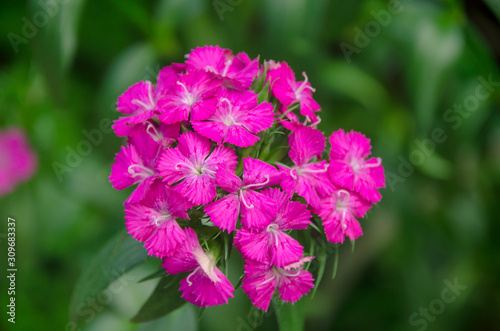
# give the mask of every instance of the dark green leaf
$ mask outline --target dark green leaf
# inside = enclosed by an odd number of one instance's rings
[[[81,318],[87,315],[81,314],[82,309],[88,306],[90,301],[126,272],[146,260],[147,253],[140,243],[125,232],[124,230],[110,240],[94,258],[87,267],[76,284],[72,297],[69,310],[70,320],[78,323]]]
[[[168,275],[161,278],[157,286],[151,295],[139,311],[132,319],[131,321],[135,323],[142,323],[157,319],[177,309],[187,302],[184,299],[180,297],[179,286],[179,281],[185,277],[184,273],[175,275]]]

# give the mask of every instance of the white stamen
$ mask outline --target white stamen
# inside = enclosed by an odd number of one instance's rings
[[[137,164],[133,164],[129,166],[127,170],[130,175],[134,178],[139,177],[142,179],[144,179],[154,175],[155,174],[153,170],[143,165]]]
[[[147,121],[148,125],[147,126],[146,131],[151,137],[155,142],[161,141],[163,137],[162,136],[159,132],[154,124],[149,121]],[[149,131],[152,130],[152,132]]]
[[[311,87],[313,86],[307,85],[308,81],[308,78],[305,72],[302,73],[305,79],[302,83],[297,89],[295,92],[296,99],[300,99],[298,97],[302,91],[306,88],[310,89],[313,92],[315,92],[315,89]]]
[[[382,162],[381,158],[378,157],[376,158],[377,162],[375,163],[364,163],[361,167],[361,168],[365,168],[376,167],[380,166]]]
[[[191,287],[192,283],[190,280],[191,277],[197,272],[200,267],[198,267],[190,273],[186,278],[186,283],[187,281],[189,287],[190,285]]]
[[[249,205],[245,199],[244,196],[244,194],[240,194],[241,202],[249,209],[255,208],[254,207],[254,205],[252,204]]]
[[[267,185],[270,181],[270,179],[269,175],[265,175],[266,180],[262,183],[249,184],[241,188],[241,190],[245,190],[249,188],[258,187]]]

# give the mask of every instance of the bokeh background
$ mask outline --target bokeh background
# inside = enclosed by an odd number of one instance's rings
[[[4,276],[7,247],[5,239],[7,215],[17,220],[17,306],[16,325],[9,324],[4,311],[7,299],[5,276],[0,280],[1,330],[73,330],[67,316],[73,288],[89,262],[109,238],[124,228],[122,204],[130,191],[116,192],[108,181],[110,167],[122,141],[109,131],[110,121],[119,117],[113,106],[117,98],[131,83],[146,79],[154,81],[160,68],[173,62],[183,61],[183,56],[198,45],[215,44],[265,59],[286,60],[299,76],[304,70],[317,91],[314,96],[323,108],[320,128],[328,135],[339,128],[359,130],[372,139],[373,153],[383,158],[388,187],[382,191],[383,199],[361,223],[365,232],[353,249],[349,243],[341,246],[337,277],[332,281],[333,259],[328,260],[324,281],[314,297],[303,298],[307,330],[500,330],[500,77],[498,67],[500,56],[500,1],[485,1],[277,0],[183,0],[138,1],[130,0],[63,0],[59,2],[35,1],[3,1],[0,8],[0,127],[18,126],[25,129],[40,161],[36,176],[0,200],[0,265]],[[136,282],[158,264],[151,262],[126,274],[123,289],[113,294],[108,305],[99,305],[88,315],[81,330],[273,330],[277,326],[273,312],[263,317],[250,308],[250,302],[239,288],[230,305],[199,311],[188,305],[157,321],[141,325],[128,322],[155,287],[155,281]],[[460,284],[454,299],[442,300],[442,293],[452,283]],[[77,151],[82,141],[91,141],[91,151],[83,155]],[[234,284],[242,267],[236,263],[230,277]],[[68,166],[63,173],[54,170],[54,162]],[[94,132],[93,141],[85,132]],[[427,318],[421,309],[430,309]]]

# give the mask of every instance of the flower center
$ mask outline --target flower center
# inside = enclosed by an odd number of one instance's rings
[[[200,247],[196,247],[192,252],[195,258],[199,265],[200,266],[191,273],[187,279],[189,285],[191,285],[189,281],[189,277],[201,268],[207,277],[209,277],[212,282],[220,282],[221,280],[215,272],[215,268],[216,268],[213,257],[211,253],[207,253]]]
[[[197,102],[197,96],[196,94],[189,91],[184,83],[177,81],[176,83],[181,86],[182,86],[184,90],[184,94],[182,97],[182,102],[185,104],[190,106]]]

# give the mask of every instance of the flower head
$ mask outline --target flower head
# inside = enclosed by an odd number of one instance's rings
[[[149,81],[142,81],[133,85],[128,89],[118,98],[117,106],[116,110],[128,116],[122,117],[115,121],[112,127],[118,136],[128,136],[134,126],[152,118],[161,110],[160,102],[165,96],[170,86],[175,83],[177,76],[172,68],[166,67],[159,72],[156,87]]]
[[[303,248],[298,241],[285,232],[292,230],[297,230],[306,229],[310,222],[311,214],[307,209],[307,205],[302,204],[296,201],[290,201],[287,195],[282,192],[279,188],[272,188],[262,191],[263,195],[276,203],[277,207],[277,211],[274,217],[266,223],[265,229],[248,229],[244,228],[238,231],[235,237],[235,245],[241,252],[244,257],[250,259],[264,263],[268,263],[280,267],[299,261],[303,253]]]
[[[178,250],[175,255],[163,259],[163,266],[168,273],[175,274],[182,272],[191,272],[185,279],[181,280],[179,290],[183,293],[181,297],[194,304],[201,307],[212,306],[227,303],[228,299],[233,297],[234,288],[223,273],[216,267],[214,258],[211,254],[204,251],[199,244],[196,234],[191,228],[185,228],[186,241]]]
[[[203,120],[211,116],[215,111],[217,103],[216,92],[219,87],[223,82],[218,79],[214,79],[208,74],[201,70],[196,70],[180,75],[159,104],[161,108],[159,120],[165,123],[171,124],[189,120]]]
[[[295,165],[289,168],[279,165],[283,173],[283,179],[281,183],[282,188],[289,194],[293,194],[295,192],[299,195],[305,198],[305,200],[315,208],[320,208],[321,204],[320,200],[320,196],[329,194],[335,190],[327,175],[328,166],[326,161],[310,162],[315,158],[319,158],[325,147],[325,139],[319,130],[309,127],[300,127],[289,136],[290,149],[289,156]]]
[[[243,180],[231,172],[226,169],[222,169],[217,172],[217,185],[228,192],[228,195],[205,206],[205,211],[210,217],[211,221],[222,229],[231,232],[236,228],[236,224],[241,210],[241,216],[242,224],[248,228],[262,227],[276,215],[276,203],[271,199],[256,190],[279,183],[280,175],[276,168],[260,160],[248,157],[243,160],[244,173]]]
[[[25,181],[32,177],[37,167],[37,159],[29,144],[24,132],[18,128],[11,128],[5,131],[0,131],[0,196],[4,195],[12,191],[18,183]]]
[[[256,134],[272,126],[274,119],[273,106],[268,102],[258,103],[256,94],[250,91],[243,92],[220,89],[218,92],[219,101],[215,113],[205,121],[193,121],[192,124],[195,131],[219,144],[228,143],[241,147],[247,147],[252,145],[260,139]]]
[[[215,176],[216,172],[219,167],[226,167],[234,172],[237,161],[233,150],[223,146],[218,146],[212,151],[210,141],[196,133],[192,132],[186,132],[179,137],[178,144],[175,148],[166,149],[160,159],[158,165],[159,174],[168,185],[176,185],[172,187],[183,196],[196,205],[205,204],[213,200],[216,195],[216,180]]]
[[[125,213],[126,225],[128,232],[136,239],[145,243],[144,246],[148,251],[149,255],[154,255],[157,257],[163,257],[173,255],[175,251],[186,239],[184,232],[177,222],[176,218],[188,219],[187,209],[192,205],[176,192],[158,179],[156,179],[152,185],[148,195],[140,202],[125,205]]]
[[[286,62],[281,62],[279,66],[275,64],[273,69],[269,70],[267,78],[271,84],[271,90],[274,96],[286,107],[288,107],[297,102],[300,103],[300,113],[313,123],[317,123],[318,119],[315,113],[320,110],[319,104],[313,99],[312,94],[315,90],[308,81],[308,78],[304,71],[303,74],[305,80],[301,82],[296,82],[294,73]]]
[[[205,46],[203,47],[198,47],[189,54],[188,53],[186,62],[188,71],[192,70],[201,69],[211,73],[216,77],[221,77],[224,81],[224,86],[240,90],[246,90],[250,88],[254,78],[258,75],[259,69],[258,59],[251,60],[247,54],[243,52],[233,55],[232,51],[228,49],[223,49],[218,46]]]
[[[371,207],[370,203],[361,198],[355,193],[340,189],[327,196],[322,198],[322,208],[317,213],[322,219],[327,240],[334,243],[343,243],[346,236],[352,241],[362,235],[362,230],[357,218],[362,218]]]
[[[377,203],[382,198],[378,190],[380,188],[385,187],[385,178],[383,169],[380,158],[367,158],[371,153],[371,149],[370,140],[360,133],[352,131],[347,133],[340,129],[333,133],[329,140],[331,145],[330,156],[329,175],[331,180],[334,184],[346,189],[359,193],[363,198],[373,203]]]
[[[153,182],[157,178],[158,174],[156,170],[156,166],[160,155],[163,150],[163,145],[155,140],[146,132],[138,130],[133,132],[133,136],[129,140],[129,145],[125,147],[122,146],[120,152],[116,154],[115,162],[111,167],[111,173],[109,180],[117,190],[121,190],[138,183],[139,185],[124,203],[131,203],[138,202],[144,198]]]
[[[275,291],[278,289],[280,298],[284,301],[293,303],[299,299],[314,287],[313,278],[310,272],[302,269],[302,265],[306,262],[310,261],[313,257],[302,257],[298,263],[291,264],[282,268],[277,267],[270,264],[258,262],[250,260],[246,260],[245,271],[245,275],[242,286],[243,290],[250,298],[254,306],[267,312],[270,302]]]

